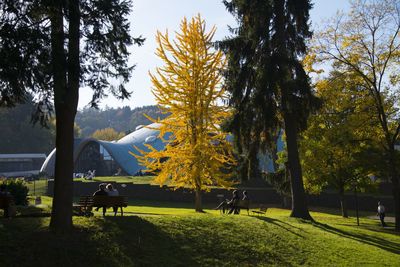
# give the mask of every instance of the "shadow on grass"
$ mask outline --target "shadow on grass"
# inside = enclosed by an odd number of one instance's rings
[[[30,205],[31,206],[17,206],[16,211],[16,217],[48,217],[51,215],[51,211],[48,207],[47,209]]]
[[[369,224],[361,223],[359,224],[361,225],[357,226],[356,222],[352,223],[337,223],[337,225],[345,226],[350,227],[354,227],[356,226],[358,228],[367,230],[372,232],[383,233],[398,235],[400,234],[394,231],[395,227],[395,224],[393,223],[387,223],[387,226],[385,227],[381,227],[380,222],[378,221],[374,224]]]
[[[299,230],[304,231],[304,229],[299,228],[287,223],[280,220],[267,217],[263,216],[251,216],[253,217],[266,222],[277,226],[299,237],[303,238],[304,236],[301,235],[297,233],[292,230],[294,228]]]
[[[370,245],[380,248],[393,253],[400,254],[400,247],[398,243],[389,240],[374,236],[354,233],[342,230],[323,223],[313,222],[312,225],[320,229],[328,232],[334,234],[336,234],[342,237],[348,238],[354,240]]]
[[[184,248],[160,228],[146,220],[134,216],[124,217],[88,218],[75,218],[78,222],[71,234],[57,235],[48,230],[49,218],[19,218],[11,220],[0,220],[1,229],[0,233],[0,253],[8,257],[0,257],[0,266],[125,266],[183,266],[183,262],[187,266],[195,266],[199,265]]]
[[[159,227],[142,218],[134,216],[128,217],[106,217],[104,225],[105,229],[113,233],[113,240],[115,244],[128,259],[128,261],[140,266],[198,266],[198,263],[192,258],[190,253],[187,253],[183,247]]]
[[[136,211],[134,212],[124,211],[124,216],[125,214],[132,215],[146,215],[159,216],[163,215],[162,216],[166,215],[167,217],[169,214],[156,213],[146,212],[142,212]]]
[[[132,200],[128,200],[128,205],[131,206],[139,206],[163,208],[180,208],[193,209],[194,211],[194,202],[178,202],[160,201]],[[214,205],[211,205],[205,204],[203,208],[209,208],[213,206]]]

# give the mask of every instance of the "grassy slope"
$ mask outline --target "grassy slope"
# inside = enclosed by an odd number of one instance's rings
[[[288,217],[289,211],[278,209],[269,209],[267,216],[253,217],[245,215],[235,216],[220,215],[215,211],[209,211],[205,214],[196,214],[189,208],[165,207],[148,203],[138,203],[127,208],[127,215],[141,214],[138,216],[112,217],[74,218],[76,229],[72,235],[56,237],[49,232],[47,226],[50,218],[16,218],[12,220],[0,219],[0,266],[81,266],[254,266],[277,265],[289,266],[293,265],[334,266],[400,266],[400,236],[388,230],[381,229],[376,220],[362,218],[360,227],[355,226],[355,218],[345,219],[338,216],[321,213],[312,213],[317,222],[313,224]]]

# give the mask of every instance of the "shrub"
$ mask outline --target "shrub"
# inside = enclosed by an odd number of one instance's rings
[[[27,205],[28,203],[27,197],[29,190],[25,183],[22,179],[6,179],[2,181],[1,182],[1,183],[6,185],[6,190],[11,193],[11,194],[14,198],[15,204],[18,205]]]

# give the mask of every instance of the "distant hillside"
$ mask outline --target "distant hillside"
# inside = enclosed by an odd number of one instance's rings
[[[153,105],[154,106],[145,106],[132,109],[128,106],[120,108],[110,108],[103,110],[97,110],[93,108],[86,108],[76,114],[76,122],[82,130],[82,137],[89,137],[94,132],[99,129],[102,129],[110,127],[115,129],[116,131],[121,132],[129,133],[135,130],[138,125],[146,125],[152,123],[142,114],[146,114],[153,118],[165,118],[167,114],[162,114],[157,106]]]
[[[54,147],[55,137],[55,130],[53,125],[49,122],[50,129],[44,128],[39,125],[39,123],[33,125],[31,121],[35,107],[29,100],[27,104],[20,104],[13,108],[8,108],[0,107],[0,153],[50,153]]]

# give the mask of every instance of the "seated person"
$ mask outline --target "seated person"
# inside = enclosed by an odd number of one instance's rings
[[[119,196],[119,193],[117,189],[116,190],[110,182],[106,187],[107,191],[107,194],[110,196]]]
[[[230,208],[228,214],[233,214],[231,213],[238,214],[239,214],[240,210],[237,206],[238,203],[240,199],[239,194],[237,190],[234,190],[233,193],[232,199],[227,203]]]
[[[107,194],[110,196],[119,196],[119,194],[118,190],[114,188],[112,184],[111,183],[106,186]],[[116,216],[118,209],[119,208],[115,206],[113,207],[114,215]]]
[[[88,180],[93,180],[93,179],[95,176],[95,170],[91,171],[90,169],[87,173],[87,176],[84,178]]]
[[[230,200],[225,200],[221,202],[215,209],[217,210],[221,210],[223,214],[224,213],[225,214],[226,209],[227,211],[228,205],[228,201]]]
[[[100,185],[99,183],[99,190],[98,190],[92,194],[94,195],[92,196],[99,196],[104,195],[102,196],[107,196],[108,194],[105,189],[106,189],[105,183],[101,183]],[[105,216],[106,210],[107,207],[103,206],[102,209],[103,207],[103,216]],[[96,210],[97,212],[99,209],[99,207],[97,207]]]

